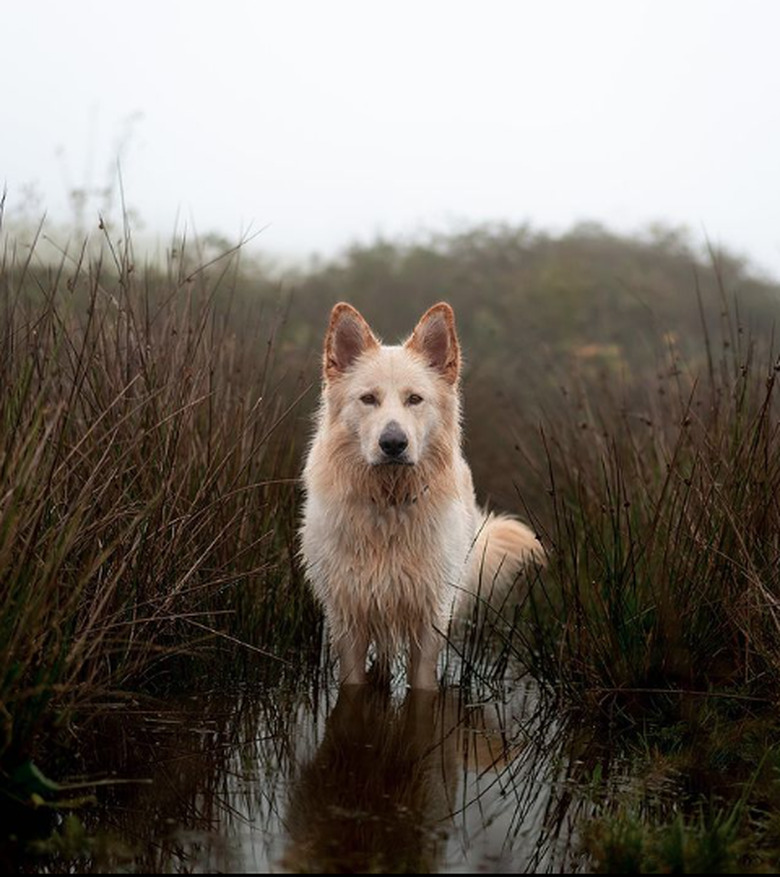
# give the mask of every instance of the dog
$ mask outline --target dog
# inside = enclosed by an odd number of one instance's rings
[[[338,659],[341,685],[365,684],[368,647],[374,644],[379,666],[387,666],[402,647],[408,647],[408,682],[412,689],[437,689],[437,662],[450,620],[464,613],[477,594],[507,592],[523,566],[543,556],[540,543],[528,527],[512,517],[485,512],[477,506],[471,472],[461,450],[460,347],[452,308],[444,301],[428,309],[403,345],[383,346],[361,314],[346,302],[333,306],[324,342],[322,399],[303,474],[304,502],[300,538],[305,574],[323,610]]]

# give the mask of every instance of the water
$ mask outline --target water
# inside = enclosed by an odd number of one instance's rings
[[[98,808],[79,814],[90,840],[68,868],[159,872],[397,872],[552,871],[581,867],[575,826],[585,804],[569,780],[575,759],[562,749],[556,717],[542,710],[532,688],[522,684],[478,697],[461,695],[456,688],[441,694],[378,691],[372,687],[297,691],[244,689],[236,693],[202,695],[149,708],[117,709],[95,720],[82,745],[83,773],[138,781],[100,789]]]

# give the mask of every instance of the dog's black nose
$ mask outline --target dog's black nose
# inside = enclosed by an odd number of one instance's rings
[[[379,440],[380,449],[389,457],[394,458],[400,457],[408,446],[408,440],[403,430],[396,421],[390,421],[381,433]]]

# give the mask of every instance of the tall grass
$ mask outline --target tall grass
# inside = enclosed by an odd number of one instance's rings
[[[107,239],[99,255],[88,257],[84,249],[52,266],[37,264],[35,245],[26,252],[5,238],[0,269],[0,748],[0,757],[13,760],[29,748],[37,727],[73,704],[108,697],[127,686],[164,681],[178,655],[208,658],[209,664],[188,662],[200,672],[247,661],[261,667],[285,667],[305,625],[309,639],[317,621],[307,594],[292,570],[295,456],[286,421],[293,399],[282,400],[275,385],[274,337],[283,316],[250,301],[234,301],[237,255],[193,272],[181,248],[169,258],[167,273],[136,267],[129,235],[116,244]]]
[[[27,753],[39,728],[73,706],[137,688],[252,668],[317,672],[320,617],[293,563],[297,472],[305,419],[297,402],[317,376],[316,357],[326,310],[337,297],[380,306],[405,329],[436,296],[455,300],[471,369],[465,376],[468,455],[480,491],[507,493],[516,456],[505,427],[513,407],[527,411],[526,424],[545,412],[540,442],[528,448],[519,480],[529,515],[549,549],[549,563],[531,579],[524,606],[495,620],[500,646],[477,623],[459,646],[460,681],[499,677],[517,659],[547,688],[593,714],[645,716],[648,705],[680,715],[683,692],[753,704],[780,697],[780,467],[777,366],[769,344],[749,342],[735,313],[713,328],[711,304],[674,311],[689,253],[590,235],[552,240],[506,231],[465,236],[438,246],[359,250],[300,279],[293,319],[269,304],[268,277],[242,272],[239,252],[205,264],[184,240],[172,247],[164,270],[137,265],[128,233],[91,254],[79,248],[54,263],[3,238],[0,283],[0,757],[9,762]],[[650,290],[664,306],[664,328],[684,327],[685,351],[667,334],[667,358],[658,373],[647,365],[656,345],[644,343],[635,357],[630,330],[648,307],[628,296],[614,276],[616,253],[632,284],[654,265],[660,278]],[[728,271],[753,294],[752,318],[767,319],[777,290],[732,265]],[[583,383],[558,396],[554,361],[581,367]],[[701,344],[691,343],[690,318],[700,309],[704,325]],[[478,288],[493,290],[476,304],[471,297]],[[388,294],[406,290],[403,308]],[[562,286],[577,291],[565,301],[558,295]]]
[[[539,466],[548,494],[547,508],[536,510],[550,546],[549,566],[531,587],[519,651],[536,677],[588,711],[622,712],[631,719],[646,715],[647,705],[678,712],[685,695],[738,697],[748,704],[780,698],[780,422],[778,418],[778,377],[780,362],[768,344],[747,340],[735,313],[725,306],[719,339],[704,323],[701,368],[689,368],[672,343],[656,382],[623,395],[610,379],[601,391],[569,395],[542,428],[544,466]]]

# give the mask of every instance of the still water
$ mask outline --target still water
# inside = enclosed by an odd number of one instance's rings
[[[542,709],[531,687],[517,683],[479,696],[451,689],[439,694],[359,688],[250,689],[114,710],[95,719],[83,740],[81,770],[86,776],[133,781],[99,788],[98,806],[79,813],[89,848],[66,863],[59,855],[53,865],[74,870],[119,870],[143,872],[485,872],[562,870],[586,867],[578,848],[576,825],[588,808],[571,776],[579,761],[562,748],[556,715]]]

